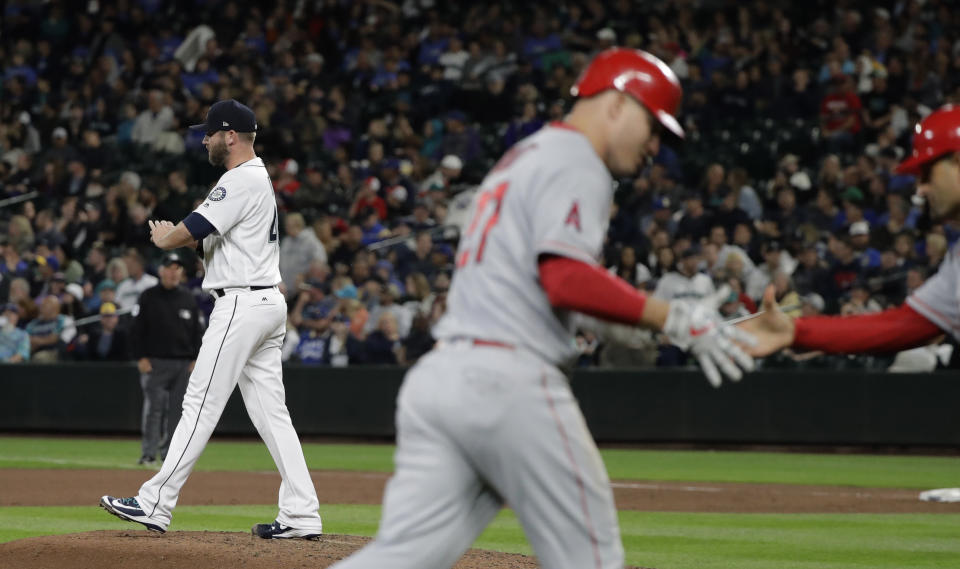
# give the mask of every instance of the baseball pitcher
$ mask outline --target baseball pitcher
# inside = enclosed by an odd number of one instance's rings
[[[264,538],[317,538],[323,533],[317,496],[286,406],[281,364],[281,348],[286,328],[286,301],[277,286],[281,281],[279,270],[278,217],[273,188],[262,160],[253,151],[256,123],[253,110],[231,99],[211,105],[204,124],[190,127],[204,129],[210,164],[228,169],[196,210],[175,226],[168,221],[150,222],[152,242],[164,250],[198,245],[206,271],[202,287],[217,298],[184,397],[183,410],[160,471],[142,486],[136,498],[102,497],[101,506],[121,519],[141,523],[150,530],[165,533],[182,487],[206,445],[233,390],[238,384],[250,418],[266,444],[282,476],[279,498],[279,513],[274,523],[254,525],[253,533]]]

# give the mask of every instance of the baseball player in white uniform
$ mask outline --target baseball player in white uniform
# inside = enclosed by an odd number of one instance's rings
[[[286,407],[281,364],[281,348],[285,332],[287,305],[277,286],[281,281],[279,270],[278,217],[272,184],[262,161],[253,151],[256,125],[253,111],[232,99],[212,104],[204,123],[190,128],[204,129],[210,163],[227,169],[205,201],[176,227],[168,221],[150,222],[152,241],[164,251],[199,243],[205,270],[203,288],[217,297],[184,398],[182,417],[174,432],[162,469],[142,486],[137,496],[129,498],[103,497],[100,503],[108,512],[161,533],[166,531],[182,487],[210,437],[233,390],[238,385],[251,420],[266,444],[282,476],[279,494],[279,513],[274,523],[254,525],[253,533],[264,538],[317,538],[323,533],[318,501],[297,436]]]
[[[605,270],[597,261],[607,229],[615,175],[632,175],[658,141],[655,130],[660,124],[680,136],[683,131],[674,116],[682,92],[675,76],[663,62],[642,50],[610,49],[597,56],[573,89],[579,98],[565,122],[552,124],[513,147],[486,177],[475,200],[473,216],[461,238],[447,312],[434,330],[439,345],[408,373],[398,397],[395,473],[387,486],[379,532],[374,541],[358,553],[334,566],[338,569],[377,568],[450,568],[506,503],[515,511],[543,568],[623,568],[624,559],[612,493],[603,463],[560,366],[572,360],[577,351],[567,321],[573,311],[607,320],[665,331],[673,342],[695,353],[713,382],[720,382],[718,369],[735,380],[753,364],[718,323],[716,307],[691,301],[666,302],[647,297]]]
[[[749,350],[757,357],[765,356],[788,346],[797,351],[818,350],[828,353],[892,353],[925,345],[947,333],[960,340],[960,244],[955,244],[942,262],[937,272],[907,298],[904,304],[878,313],[850,316],[815,316],[792,319],[780,310],[775,300],[773,286],[767,287],[762,305],[765,312],[759,317],[737,325],[755,335],[757,341]],[[897,167],[897,173],[917,176],[917,195],[928,202],[931,217],[938,222],[960,222],[960,106],[946,105],[929,115],[915,127],[912,154]],[[921,492],[920,499],[932,501],[960,501],[960,488],[944,488]]]

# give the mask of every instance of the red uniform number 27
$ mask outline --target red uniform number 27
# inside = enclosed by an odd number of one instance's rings
[[[464,236],[465,240],[469,240],[475,233],[491,202],[494,202],[494,208],[491,214],[486,218],[477,248],[475,261],[479,264],[482,260],[488,233],[498,221],[503,200],[508,187],[508,182],[503,182],[493,189],[484,190],[479,196],[473,218]],[[469,261],[471,254],[469,246],[464,246],[458,257],[457,264],[458,268],[465,266]]]

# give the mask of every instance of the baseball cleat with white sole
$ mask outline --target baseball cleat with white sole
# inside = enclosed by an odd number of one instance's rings
[[[322,531],[316,530],[309,530],[299,529],[282,525],[277,521],[269,524],[263,523],[254,525],[251,530],[252,535],[265,539],[296,539],[317,540],[322,536]]]
[[[166,526],[160,524],[145,514],[135,497],[121,498],[105,495],[100,499],[100,506],[110,513],[124,520],[141,524],[145,526],[148,530],[162,534],[166,532]]]

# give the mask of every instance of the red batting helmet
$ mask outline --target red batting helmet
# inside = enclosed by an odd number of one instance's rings
[[[676,76],[663,61],[646,51],[622,48],[611,48],[602,52],[595,57],[570,91],[573,96],[588,97],[609,89],[614,89],[629,94],[648,109],[663,126],[679,137],[683,137],[684,133],[683,129],[675,117],[683,91]]]
[[[951,152],[960,151],[960,106],[946,105],[929,115],[922,121],[915,126],[912,155],[897,166],[896,173],[917,175],[924,164],[931,162]]]

